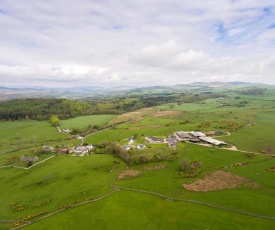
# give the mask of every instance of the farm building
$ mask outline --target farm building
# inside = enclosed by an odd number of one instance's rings
[[[54,152],[54,148],[51,146],[45,145],[42,147],[44,152]]]
[[[143,144],[139,144],[138,146],[137,144],[137,149],[143,149],[147,146]]]
[[[166,139],[167,144],[168,142],[168,147],[176,147],[178,143],[178,140],[176,136],[171,136],[167,138]]]
[[[89,152],[90,151],[94,148],[92,144],[90,144],[85,147],[88,148]]]
[[[130,139],[128,143],[128,145],[130,145],[134,143],[134,140],[132,139]]]
[[[78,155],[83,155],[89,152],[93,149],[93,145],[89,144],[91,145],[85,146],[76,146],[72,148],[70,152],[73,153],[80,154]]]
[[[199,139],[209,144],[215,145],[216,146],[227,145],[226,143],[212,138],[210,137],[199,137]]]
[[[79,135],[77,135],[76,138],[77,139],[81,140],[82,139],[84,138]]]
[[[196,138],[203,137],[207,136],[203,133],[201,132],[196,132],[192,131],[191,134]]]
[[[209,131],[205,133],[207,137],[208,136],[213,136],[217,134],[217,131]]]
[[[131,149],[131,146],[129,145],[125,145],[121,147],[123,148],[123,149],[127,151]]]
[[[197,138],[192,138],[191,137],[190,142],[195,143],[199,143],[201,140]]]
[[[153,136],[150,136],[145,138],[149,143],[163,143],[164,141],[164,139],[162,138],[158,138]]]
[[[61,130],[66,133],[70,133],[73,132],[69,129],[65,128]]]
[[[62,153],[68,153],[69,152],[67,146],[63,146],[61,150]]]
[[[32,157],[24,156],[22,156],[21,159],[21,161],[30,162],[34,162],[40,159],[36,156]]]
[[[177,142],[178,141],[176,136],[171,136],[167,138],[166,137],[166,142]]]
[[[178,139],[183,140],[190,140],[191,136],[190,137],[189,133],[181,131],[175,133],[178,138]]]

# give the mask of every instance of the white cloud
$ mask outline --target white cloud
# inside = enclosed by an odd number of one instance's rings
[[[176,70],[186,70],[196,68],[200,68],[204,66],[209,60],[208,56],[204,53],[199,51],[189,50],[185,51],[179,44],[172,40],[159,45],[153,44],[143,48],[141,51],[134,54],[130,61],[144,65],[153,67],[173,69]]]
[[[42,1],[30,0],[26,3],[18,0],[1,0],[0,5],[0,25],[2,33],[0,39],[0,79],[12,85],[16,81],[26,85],[35,84],[61,85],[80,84],[132,84],[136,85],[157,84],[175,84],[196,81],[229,80],[243,80],[258,81],[275,84],[272,75],[275,71],[274,58],[271,54],[275,51],[274,33],[275,19],[275,4],[273,0],[260,1],[256,0],[209,0],[202,2],[198,0],[172,0],[168,1],[160,0],[100,1],[80,0]]]

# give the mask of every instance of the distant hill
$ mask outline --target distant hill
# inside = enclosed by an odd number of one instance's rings
[[[5,101],[14,99],[35,98],[58,98],[77,99],[81,99],[90,97],[94,97],[98,96],[123,94],[127,95],[136,94],[166,94],[188,92],[201,92],[211,90],[216,90],[220,88],[227,88],[231,89],[235,87],[237,88],[248,87],[271,87],[268,85],[257,83],[241,82],[235,81],[237,82],[196,82],[188,84],[184,84],[170,85],[138,87],[132,86],[118,86],[112,87],[90,86],[81,87],[59,88],[49,88],[40,86],[36,87],[24,87],[20,88],[16,87],[0,87],[0,101]]]
[[[206,86],[215,88],[216,87],[222,87],[224,88],[231,87],[242,86],[240,87],[251,86],[265,86],[265,84],[257,83],[241,82],[238,81],[234,82],[195,82],[187,85],[203,86]]]

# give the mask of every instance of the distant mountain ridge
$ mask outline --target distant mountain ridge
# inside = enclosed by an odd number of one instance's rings
[[[113,87],[91,86],[78,87],[58,88],[53,88],[40,86],[26,87],[10,87],[0,86],[0,101],[5,101],[14,99],[27,98],[59,98],[80,99],[89,97],[100,96],[115,94],[127,94],[135,92],[143,93],[147,94],[154,93],[163,93],[176,92],[188,90],[193,87],[198,87],[197,91],[198,90],[203,90],[219,88],[244,87],[267,87],[271,85],[259,83],[255,83],[243,82],[236,81],[234,82],[196,82],[187,84],[165,85],[146,86],[142,87],[130,86],[117,86]]]

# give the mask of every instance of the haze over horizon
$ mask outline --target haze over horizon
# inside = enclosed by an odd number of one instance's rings
[[[94,85],[103,86],[133,85],[135,86],[184,84],[194,82],[206,82],[219,81],[228,82],[239,81],[275,84],[275,2],[271,0],[262,1],[250,0],[212,0],[204,1],[172,0],[168,1],[158,0],[144,1],[102,0],[38,1],[0,0],[0,24],[1,28],[0,45],[0,72],[1,86],[28,86],[65,87]]]

